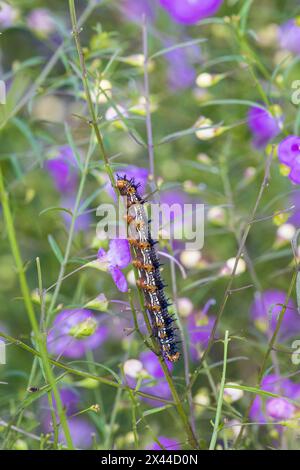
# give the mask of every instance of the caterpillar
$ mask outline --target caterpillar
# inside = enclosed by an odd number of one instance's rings
[[[138,189],[140,185],[132,178],[128,179],[126,175],[122,176],[117,175],[116,185],[119,191],[120,195],[126,197],[126,216],[128,227],[128,240],[132,248],[134,258],[132,263],[136,267],[140,277],[137,281],[137,286],[142,290],[145,301],[145,307],[148,313],[151,323],[154,337],[157,339],[163,356],[170,362],[177,362],[181,356],[177,346],[177,336],[175,332],[174,321],[174,317],[169,313],[168,308],[171,305],[165,296],[164,289],[165,285],[161,277],[160,269],[161,265],[155,247],[156,242],[151,238],[150,224],[144,206],[144,200],[139,193]]]

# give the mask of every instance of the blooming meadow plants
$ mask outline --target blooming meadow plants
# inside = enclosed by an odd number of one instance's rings
[[[257,9],[254,2],[205,0],[86,2],[0,2],[1,78],[6,84],[6,103],[0,105],[0,230],[0,337],[7,356],[0,355],[0,438],[2,449],[68,449],[168,451],[210,449],[299,449],[298,423],[300,406],[298,341],[300,333],[299,294],[299,199],[300,167],[299,106],[290,98],[299,76],[299,6],[297,1],[264,0]],[[205,220],[203,248],[187,249],[188,236],[165,238],[165,227],[160,224],[156,241],[147,210],[154,201],[176,206],[170,212],[170,226],[178,226],[186,205],[204,205]],[[118,207],[120,188],[126,181],[125,198],[137,212],[125,214],[127,223],[135,223],[140,239],[109,237],[99,208]],[[170,343],[176,353],[166,355]]]

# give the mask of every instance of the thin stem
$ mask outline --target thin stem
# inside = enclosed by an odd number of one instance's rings
[[[219,394],[215,419],[213,432],[211,440],[209,447],[209,450],[214,450],[216,445],[219,428],[220,418],[221,420],[222,405],[223,403],[224,391],[226,376],[227,359],[228,351],[229,333],[226,329],[224,343],[224,348],[223,367],[222,376],[220,386]]]
[[[271,152],[266,162],[264,176],[258,195],[253,208],[248,222],[247,223],[242,236],[241,239],[233,268],[229,281],[224,294],[223,300],[220,307],[215,321],[212,330],[207,347],[202,356],[199,365],[195,371],[192,378],[190,384],[191,388],[194,384],[196,379],[202,366],[202,364],[210,350],[215,340],[216,331],[224,311],[231,292],[237,268],[239,261],[242,256],[244,251],[247,238],[256,214],[258,208],[264,192],[268,184],[270,173],[270,169],[273,157],[273,152]]]
[[[91,147],[87,154],[87,155],[82,173],[80,182],[76,197],[75,204],[72,212],[72,216],[67,243],[63,260],[61,264],[59,273],[53,296],[52,296],[46,320],[46,325],[48,326],[52,319],[56,303],[60,290],[63,279],[65,274],[65,270],[68,262],[72,246],[76,220],[78,215],[78,212],[83,192],[88,172],[89,163],[92,153]]]
[[[39,327],[35,314],[27,281],[25,274],[24,264],[22,260],[18,244],[7,192],[5,191],[1,167],[0,169],[0,198],[2,203],[4,219],[6,224],[7,231],[12,253],[16,264],[22,294],[27,313],[34,333],[34,337],[37,344],[42,362],[44,372],[48,382],[50,385],[54,395],[60,420],[65,436],[67,445],[69,449],[74,449],[70,432],[58,389],[51,369],[44,337],[40,334]]]
[[[91,117],[91,125],[94,130],[98,144],[101,150],[102,156],[105,162],[105,168],[109,176],[112,186],[116,190],[115,182],[112,170],[109,164],[109,160],[105,151],[102,138],[98,126],[95,112],[91,97],[85,61],[79,37],[79,31],[77,25],[76,13],[74,0],[69,0],[69,6],[71,18],[73,33],[79,58],[83,84],[86,95],[89,110]],[[192,447],[197,448],[198,444],[191,428],[183,407],[168,369],[163,358],[159,356],[159,359],[174,399],[176,408],[185,428],[190,443]],[[143,40],[144,46],[145,67],[146,74],[145,85],[146,112],[148,115],[148,122],[147,126],[149,154],[151,165],[151,172],[154,177],[154,156],[153,149],[152,130],[150,112],[149,86],[147,64],[148,66],[147,38],[147,31],[145,26],[144,28]],[[144,317],[149,333],[151,332],[151,326],[146,312],[145,311],[142,295],[140,289],[138,289],[139,300]],[[135,269],[135,276],[137,276],[137,272]]]
[[[296,283],[298,270],[296,264],[296,268],[293,275],[292,279],[286,298],[285,303],[283,306],[279,315],[275,330],[269,342],[268,347],[263,360],[258,376],[257,384],[257,388],[261,387],[262,382],[268,361],[272,351],[273,351],[276,340],[282,324],[287,307],[291,295]],[[243,436],[244,430],[253,404],[256,397],[256,395],[253,395],[252,399],[251,399],[245,414],[241,428],[234,445],[235,448],[238,448],[240,443]]]
[[[125,386],[118,382],[113,381],[87,372],[78,370],[70,367],[66,364],[49,358],[49,363],[56,367],[62,369],[68,373],[73,374],[79,377],[92,379],[102,384],[110,386],[114,388],[119,388],[125,391],[129,388]],[[41,353],[37,350],[27,345],[21,341],[14,338],[0,331],[0,338],[3,338],[22,348],[24,350],[36,356],[41,357]],[[140,391],[134,391],[136,394],[149,399],[165,403],[169,405],[175,405],[175,403],[162,397],[157,396]]]
[[[66,46],[70,39],[68,38],[58,47],[37,78],[24,96],[18,101],[16,105],[6,117],[4,121],[0,125],[0,130],[4,128],[9,120],[14,116],[37,94],[37,90],[39,89],[54,67],[58,61],[60,57],[62,52]],[[91,0],[88,4],[78,21],[78,24],[81,26],[87,19],[90,16],[97,4],[97,0]]]
[[[183,407],[181,398],[179,396],[168,368],[163,357],[159,356],[159,360],[173,397],[177,411],[180,417],[187,435],[189,443],[194,449],[198,449],[198,443],[191,426],[188,418]]]
[[[97,122],[97,118],[91,96],[89,85],[87,72],[83,53],[79,37],[80,30],[78,26],[74,2],[74,0],[69,0],[69,4],[72,26],[72,32],[75,42],[80,63],[82,75],[82,80],[87,101],[89,111],[91,118],[89,122],[94,131],[98,145],[99,145],[103,159],[105,163],[105,167],[113,187],[115,186],[113,174],[109,164],[109,160],[104,147],[103,141]],[[60,290],[62,282],[64,278],[67,263],[69,258],[72,245],[76,220],[88,172],[89,165],[92,154],[91,147],[85,160],[85,161],[77,194],[70,227],[64,258],[60,268],[58,278],[51,301],[49,309],[50,314],[47,319],[47,324],[49,324]]]
[[[148,152],[149,156],[150,172],[150,179],[155,182],[155,175],[154,152],[153,138],[152,127],[151,113],[150,100],[150,92],[149,79],[148,68],[149,64],[148,47],[148,41],[147,24],[146,15],[144,15],[143,20],[143,44],[144,66],[144,88],[145,102],[146,118],[147,140]]]
[[[173,247],[172,246],[172,239],[170,248],[172,251],[172,256],[170,258],[171,280],[172,284],[172,293],[174,304],[176,308],[176,320],[180,331],[183,356],[184,363],[184,367],[185,381],[187,389],[187,397],[189,406],[190,418],[191,426],[195,435],[196,435],[196,428],[195,424],[194,415],[192,395],[191,389],[189,387],[190,377],[190,373],[189,354],[183,326],[180,318],[178,312],[178,300],[177,291],[178,293],[177,285],[176,276]]]

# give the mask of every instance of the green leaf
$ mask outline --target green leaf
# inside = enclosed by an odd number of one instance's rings
[[[8,92],[6,98],[6,104],[0,105],[0,130],[4,127],[10,118],[14,116],[16,107],[23,95],[25,91],[30,83],[30,77],[23,72],[16,75]]]
[[[169,134],[163,138],[157,143],[154,145],[161,145],[169,142],[189,135],[194,134],[199,130],[210,129],[214,129],[219,128],[221,124],[214,124],[213,126],[197,127],[193,127],[179,131]]]
[[[282,396],[277,394],[273,393],[263,390],[259,389],[256,387],[246,386],[233,384],[227,383],[224,388],[238,389],[241,390],[248,392],[253,393],[262,397],[282,398]]]
[[[56,211],[61,211],[66,212],[70,215],[73,216],[73,213],[68,209],[61,207],[56,206],[52,206],[43,210],[39,213],[39,216],[43,215],[49,212]]]
[[[16,117],[12,119],[12,122],[26,138],[30,145],[36,158],[41,162],[43,161],[41,148],[40,147],[30,127],[26,122]]]
[[[54,252],[55,255],[60,264],[64,263],[63,262],[63,256],[60,249],[58,245],[54,239],[51,235],[48,235],[48,240],[53,252]]]
[[[71,361],[68,363],[69,365],[76,364],[82,364],[86,365],[89,364],[100,368],[103,369],[111,374],[114,378],[118,384],[122,384],[122,381],[115,371],[109,367],[97,362],[86,360],[85,361],[81,360],[74,360],[76,361]],[[92,378],[94,377],[89,377]]]
[[[238,16],[240,17],[240,29],[242,33],[244,33],[246,29],[247,22],[251,6],[252,6],[253,0],[246,0],[243,5],[240,11]]]
[[[260,103],[248,100],[232,99],[220,99],[218,100],[212,100],[201,104],[201,108],[206,107],[218,105],[235,105],[250,106],[248,107],[254,106],[261,109],[265,111],[268,111],[266,107]]]
[[[143,413],[143,417],[144,417],[155,414],[165,411],[165,410],[173,407],[173,405],[166,405],[164,406],[152,409],[147,410],[144,412]]]
[[[205,42],[208,40],[205,38],[200,38],[198,39],[192,40],[177,44],[174,45],[167,48],[165,48],[155,53],[151,56],[149,58],[150,60],[173,51],[179,49],[192,46],[203,42]]]

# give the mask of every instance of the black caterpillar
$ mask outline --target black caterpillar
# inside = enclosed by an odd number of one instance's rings
[[[134,257],[132,264],[137,268],[139,275],[138,286],[143,292],[145,300],[145,306],[148,312],[153,330],[153,334],[157,339],[164,357],[171,362],[176,362],[180,357],[180,353],[178,350],[173,316],[167,311],[170,304],[166,298],[164,291],[165,285],[161,277],[160,268],[161,265],[155,247],[156,242],[152,238],[148,219],[143,205],[145,201],[138,192],[139,184],[135,183],[134,179],[127,179],[126,175],[122,176],[117,175],[117,180],[116,184],[121,196],[126,196],[127,217],[128,231],[128,240],[131,246]]]

